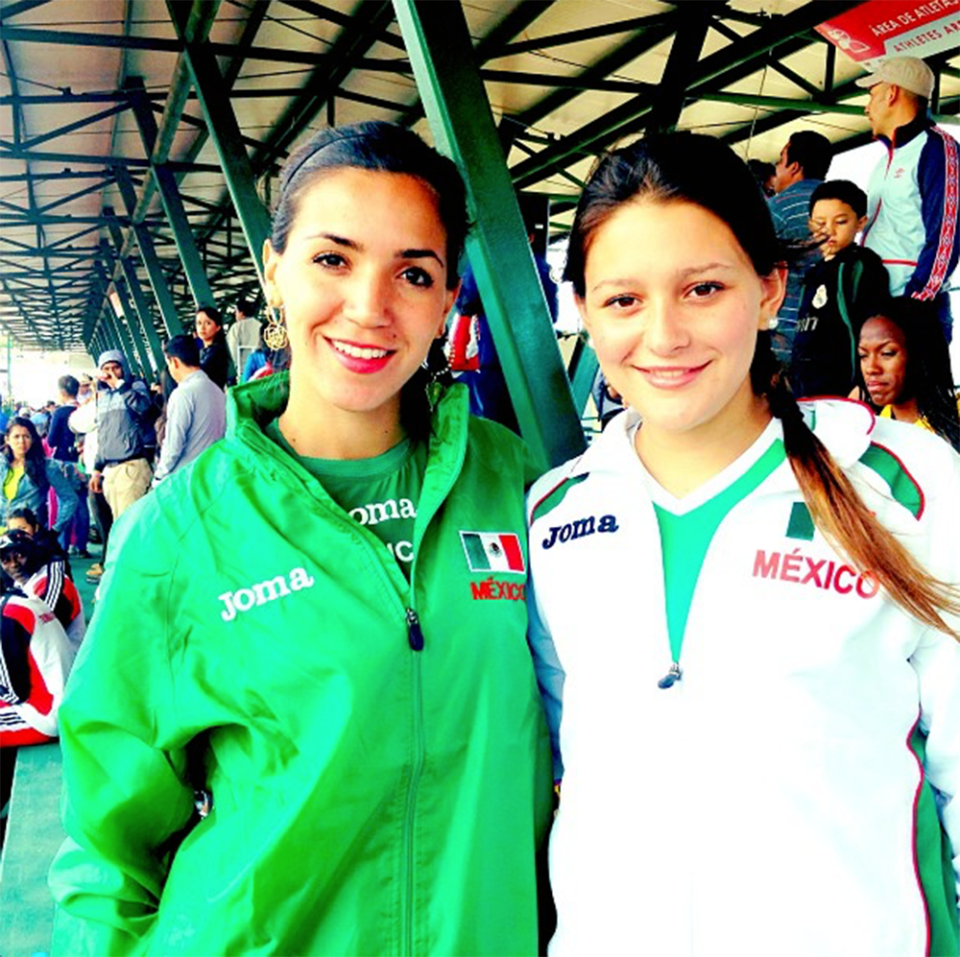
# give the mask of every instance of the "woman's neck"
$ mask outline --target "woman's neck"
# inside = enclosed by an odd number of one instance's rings
[[[314,397],[301,398],[292,383],[290,397],[286,408],[279,418],[280,431],[296,452],[303,457],[346,460],[353,460],[373,458],[386,452],[400,443],[405,437],[400,423],[399,396],[396,403],[366,412],[353,412],[326,405],[320,411]]]
[[[682,498],[692,493],[726,468],[746,451],[762,433],[772,418],[766,398],[753,398],[750,408],[735,429],[726,428],[721,431],[707,427],[679,433],[650,430],[641,424],[636,434],[635,449],[645,468],[660,486],[676,498]]]
[[[915,423],[920,417],[917,401],[914,397],[913,399],[891,404],[891,408],[892,418],[898,421],[909,423]]]

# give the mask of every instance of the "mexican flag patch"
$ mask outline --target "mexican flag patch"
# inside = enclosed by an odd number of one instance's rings
[[[518,535],[511,533],[485,532],[471,532],[461,531],[460,534],[470,570],[474,572],[513,572],[524,574],[526,570]]]

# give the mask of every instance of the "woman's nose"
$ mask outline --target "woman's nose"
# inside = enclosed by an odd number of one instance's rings
[[[644,336],[647,346],[652,352],[663,355],[667,355],[689,344],[689,335],[682,320],[681,311],[674,302],[650,300],[646,318],[647,322]]]
[[[357,324],[373,326],[383,325],[390,321],[391,308],[389,286],[384,277],[367,272],[359,272],[349,279],[345,292],[343,310],[346,317]]]

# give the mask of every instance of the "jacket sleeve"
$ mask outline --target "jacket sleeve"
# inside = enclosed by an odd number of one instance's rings
[[[858,332],[865,321],[875,315],[889,296],[889,275],[880,257],[871,250],[858,248],[862,268],[857,274],[857,281],[853,282],[853,270],[850,271],[851,283],[849,300],[851,316]]]
[[[143,953],[148,947],[176,836],[192,817],[193,797],[187,774],[186,743],[196,732],[179,726],[170,640],[173,627],[170,594],[176,594],[175,547],[153,508],[148,516],[141,510],[138,522],[123,522],[115,530],[94,626],[84,643],[60,713],[64,788],[62,806],[67,838],[51,868],[50,884],[60,907],[54,931],[54,952],[72,955],[129,955]],[[136,640],[131,640],[131,624],[136,622]],[[141,503],[150,511],[152,495]]]
[[[73,653],[63,628],[50,610],[40,601],[13,599],[5,603],[0,624],[0,699],[18,717],[17,722],[0,721],[0,747],[41,743],[56,737],[58,732],[58,712],[67,675],[73,660]]]
[[[46,471],[49,483],[53,488],[58,498],[58,511],[56,523],[53,531],[57,534],[70,524],[79,504],[79,499],[77,493],[72,484],[56,462],[48,459],[46,463]]]
[[[917,266],[906,287],[905,294],[921,300],[931,300],[946,289],[946,282],[957,266],[960,241],[957,232],[960,225],[960,159],[957,141],[934,127],[929,132],[920,159],[918,176],[925,241],[919,256]]]
[[[930,628],[924,636],[910,661],[917,673],[920,699],[920,728],[927,735],[924,766],[927,778],[936,792],[942,825],[951,843],[958,902],[960,902],[960,641]],[[932,514],[928,517],[933,541],[930,554],[930,570],[936,577],[957,587],[960,580],[960,555],[955,545],[960,538],[960,516],[949,494],[934,494],[928,496]],[[941,491],[955,490],[960,484],[960,456],[949,455],[953,476]],[[947,624],[960,635],[960,615],[946,615]]]
[[[53,449],[58,449],[64,445],[72,445],[73,435],[68,426],[68,420],[71,414],[68,408],[62,406],[55,410],[52,416],[47,438],[49,446]]]
[[[152,405],[152,398],[149,392],[138,383],[125,383],[119,390],[123,396],[124,402],[129,410],[139,420],[145,415]]]
[[[528,641],[534,664],[535,673],[543,702],[553,751],[553,774],[555,783],[562,779],[563,769],[559,733],[562,714],[562,693],[565,676],[547,623],[536,594],[535,585],[532,576],[528,582],[527,594],[528,616]]]
[[[168,401],[166,424],[164,432],[164,438],[160,451],[160,460],[152,483],[154,487],[174,470],[179,462],[185,448],[191,417],[191,398],[183,388],[179,387],[173,391]]]

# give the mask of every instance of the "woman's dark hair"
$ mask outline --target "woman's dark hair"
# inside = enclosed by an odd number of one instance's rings
[[[768,275],[787,258],[774,230],[765,200],[746,164],[729,148],[718,140],[705,135],[683,132],[673,134],[652,136],[606,156],[597,167],[580,197],[570,238],[564,279],[572,283],[577,296],[584,297],[584,268],[591,241],[598,228],[625,203],[642,200],[656,202],[682,201],[696,204],[715,215],[728,226],[760,275]]]
[[[23,506],[10,509],[7,515],[7,523],[14,519],[21,519],[25,521],[36,529],[40,530],[41,524],[36,514],[29,507]]]
[[[571,234],[564,276],[581,299],[585,293],[585,267],[591,244],[599,228],[623,205],[630,202],[691,202],[719,218],[728,226],[760,276],[768,276],[785,259],[766,204],[748,167],[722,142],[706,135],[681,132],[648,137],[603,158],[595,169],[579,201]],[[772,350],[770,333],[760,332],[750,374],[754,394],[767,398],[772,414],[781,420],[786,453],[814,522],[824,536],[849,558],[855,566],[874,575],[895,603],[922,622],[957,638],[940,613],[960,613],[958,592],[929,575],[891,533],[877,521],[819,439],[811,432],[786,382],[783,371]]]
[[[956,450],[960,452],[960,421],[948,347],[934,305],[904,296],[892,298],[875,310],[870,318],[883,317],[901,330],[904,337],[907,359],[903,398],[915,398],[918,412],[936,433],[948,441]]]
[[[304,193],[319,177],[334,171],[349,168],[414,176],[424,182],[437,196],[439,216],[446,232],[446,287],[455,289],[458,282],[458,266],[469,225],[464,184],[456,165],[429,146],[413,131],[387,122],[374,121],[321,130],[289,158],[281,176],[274,212],[271,245],[275,252],[283,254]],[[442,351],[434,344],[428,357],[428,364],[434,371],[422,368],[404,385],[401,395],[401,414],[404,427],[409,435],[421,438],[428,434],[431,416],[426,394],[430,379],[445,382]]]
[[[31,479],[38,489],[45,490],[49,484],[46,472],[46,457],[41,438],[33,422],[27,418],[18,416],[11,419],[7,427],[7,436],[13,428],[19,426],[27,430],[31,439],[31,445],[25,456],[25,473]],[[9,445],[5,443],[3,451],[8,463],[13,463],[13,453]]]
[[[456,165],[429,146],[415,132],[380,120],[321,130],[289,158],[280,179],[279,192],[274,211],[271,245],[276,252],[283,253],[305,189],[320,175],[340,169],[351,168],[411,175],[425,182],[437,196],[440,218],[447,235],[447,288],[455,289],[458,279],[458,265],[468,229],[465,187]]]
[[[223,319],[219,309],[212,305],[204,304],[197,307],[196,312],[198,314],[204,314],[212,321],[222,328],[223,324]]]

